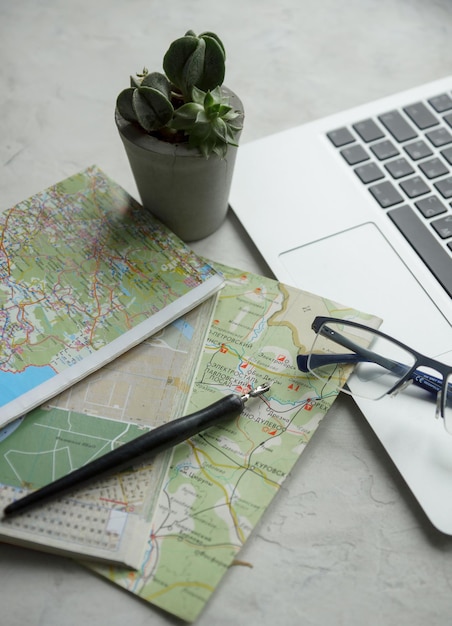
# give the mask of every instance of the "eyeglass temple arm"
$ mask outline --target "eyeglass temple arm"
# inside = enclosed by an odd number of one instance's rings
[[[297,365],[299,370],[307,373],[313,369],[334,364],[356,364],[362,362],[369,362],[368,359],[363,358],[356,354],[319,354],[311,353],[306,355],[303,354],[297,355]],[[308,365],[308,359],[309,361],[309,368]]]
[[[297,366],[300,371],[308,373],[311,369],[315,369],[324,366],[335,364],[356,364],[362,362],[370,362],[371,360],[363,358],[358,355],[348,354],[325,355],[315,354],[309,355],[297,355]],[[410,379],[415,385],[432,393],[437,394],[441,389],[442,385],[442,381],[436,377],[425,373],[415,369],[410,375]],[[398,364],[401,368],[399,373],[405,374],[408,368],[402,364]],[[448,390],[448,394],[452,392],[451,387],[449,383]],[[307,364],[310,356],[310,370]],[[396,374],[395,368],[389,370]]]
[[[321,354],[311,353],[306,355],[302,354],[297,356],[297,365],[299,370],[305,372],[322,367],[335,364],[355,364],[365,362],[372,362],[376,363],[376,360],[372,358],[367,358],[357,354]],[[396,371],[396,367],[386,368],[398,374],[406,373],[407,369],[402,364],[398,364],[400,367],[400,371]]]

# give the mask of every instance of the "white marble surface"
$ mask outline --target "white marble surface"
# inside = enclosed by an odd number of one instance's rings
[[[130,74],[145,65],[156,70],[169,42],[187,30],[214,30],[224,39],[228,52],[227,82],[243,99],[247,113],[244,142],[452,72],[452,5],[449,0],[231,0],[221,3],[208,0],[158,2],[147,0],[14,0],[0,0],[0,205],[3,209],[94,162],[134,194],[134,184],[113,121],[114,100]],[[452,610],[452,540],[432,528],[351,399],[341,398],[325,420],[240,556],[254,567],[232,567],[198,621],[199,626],[239,624],[329,626],[450,625]],[[4,626],[41,626],[178,624],[176,620],[102,580],[70,560],[0,544],[0,623]],[[219,232],[194,247],[214,259],[264,273],[269,272],[232,214]]]

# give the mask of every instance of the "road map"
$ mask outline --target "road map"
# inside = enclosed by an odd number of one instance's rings
[[[39,408],[3,428],[0,432],[0,510],[10,502],[132,439],[149,429],[182,414],[199,358],[199,351],[204,342],[215,301],[211,298],[192,311]],[[0,539],[75,556],[92,557],[137,568],[141,565],[149,534],[149,511],[153,510],[169,457],[161,455],[148,463],[95,482],[71,495],[32,509],[25,514],[0,521]]]
[[[18,204],[0,217],[0,427],[36,407],[179,317],[219,289],[222,282],[218,274],[137,203],[122,188],[93,166]]]
[[[241,394],[262,383],[272,381],[271,390],[261,398],[249,399],[241,416],[211,428],[142,465],[98,481],[69,496],[0,523],[0,539],[70,553],[92,569],[133,594],[185,620],[194,621],[232,563],[314,433],[337,394],[316,379],[297,370],[296,355],[307,351],[313,340],[311,322],[317,314],[360,320],[371,326],[379,326],[378,319],[263,277],[221,266],[216,266],[227,278],[219,294],[28,415],[0,432],[0,507],[34,487],[143,431],[179,416],[199,409],[232,392]],[[112,565],[90,564],[82,556],[89,555],[116,563]],[[118,563],[127,563],[125,554],[119,554],[120,548],[129,545],[128,565],[137,560],[133,570]]]
[[[381,320],[259,276],[218,266],[226,275],[226,286],[220,292],[191,393],[188,397],[187,413],[197,410],[232,392],[241,394],[263,382],[272,381],[271,389],[265,396],[249,401],[240,417],[208,430],[175,447],[162,476],[161,488],[154,508],[147,511],[150,529],[147,549],[141,567],[135,572],[115,567],[94,566],[97,572],[143,599],[187,621],[196,619],[297,460],[337,394],[316,379],[297,370],[296,355],[308,351],[313,339],[311,324],[315,315],[330,315],[341,318],[358,319],[371,326],[378,326]]]

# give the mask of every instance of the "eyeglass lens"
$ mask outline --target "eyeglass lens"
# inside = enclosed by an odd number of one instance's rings
[[[311,373],[326,384],[356,396],[376,400],[405,387],[396,388],[416,362],[415,355],[395,342],[382,336],[370,329],[362,329],[344,321],[338,322],[329,321],[321,325],[317,333],[307,361],[307,367]],[[410,374],[410,381],[432,393],[432,400],[440,400],[443,383],[442,374],[427,367],[419,366]],[[444,418],[444,424],[447,431],[452,435],[452,373],[447,376],[442,408],[438,406],[438,411]],[[355,368],[353,376],[348,382],[348,389],[342,389],[353,364]]]
[[[452,435],[452,374],[450,374],[446,380],[446,390],[445,399],[444,414],[445,426],[448,432]]]
[[[350,365],[355,365],[354,375],[349,383],[350,391],[353,395],[375,400],[379,399],[394,389],[415,362],[415,356],[397,344],[375,333],[370,329],[363,329],[355,327],[346,323],[328,322],[321,326],[315,338],[307,364],[308,368],[316,377],[337,387],[341,388],[350,370]]]

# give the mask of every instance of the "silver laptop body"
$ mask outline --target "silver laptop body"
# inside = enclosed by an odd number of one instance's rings
[[[384,318],[382,330],[430,356],[452,363],[452,77],[450,77],[240,146],[231,195],[231,206],[275,275],[281,281]],[[435,404],[413,394],[405,392],[377,402],[357,399],[358,404],[433,524],[445,533],[452,534],[452,437],[445,430],[441,420],[435,420]]]

